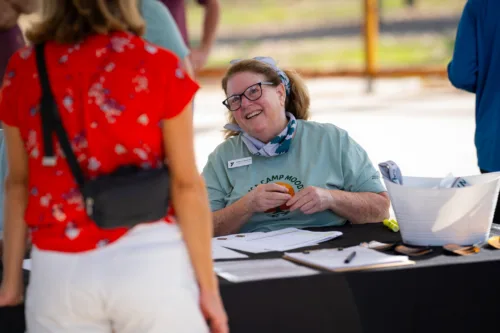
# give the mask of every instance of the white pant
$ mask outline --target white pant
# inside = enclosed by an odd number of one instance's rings
[[[187,252],[177,226],[160,222],[138,226],[118,241],[101,249],[78,254],[44,251],[34,248],[32,252],[32,268],[26,303],[26,316],[28,333],[200,333],[209,331],[199,308],[199,293]]]

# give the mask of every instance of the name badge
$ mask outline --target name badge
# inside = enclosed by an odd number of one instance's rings
[[[244,158],[228,161],[228,168],[235,168],[252,164],[252,157],[247,157],[245,158]]]

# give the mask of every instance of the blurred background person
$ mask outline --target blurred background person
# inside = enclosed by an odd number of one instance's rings
[[[146,30],[143,37],[148,41],[162,47],[175,53],[179,58],[183,60],[185,68],[191,76],[193,76],[192,67],[189,57],[189,50],[172,15],[166,6],[159,0],[140,0],[140,6],[141,12],[146,24]]]
[[[217,28],[220,18],[220,4],[219,0],[196,0],[204,9],[202,37],[199,45],[195,48],[191,48],[190,55],[191,63],[195,72],[200,71],[206,65],[208,58],[210,52],[216,39]],[[161,0],[169,9],[177,24],[182,35],[186,45],[190,46],[189,35],[186,20],[186,0]]]
[[[0,77],[3,78],[6,67],[11,56],[20,48],[25,44],[24,38],[21,30],[18,24],[18,19],[21,14],[30,14],[34,12],[38,5],[38,0],[0,0]]]
[[[465,6],[458,27],[452,60],[448,66],[448,76],[450,81],[455,87],[466,91],[475,94],[476,104],[475,116],[476,124],[475,137],[474,141],[477,153],[477,160],[481,173],[496,172],[500,171],[500,27],[500,23],[496,16],[490,13],[500,13],[500,2],[492,0],[468,0]],[[497,207],[494,217],[494,223],[500,224],[500,201],[498,201]]]
[[[0,89],[2,86],[2,80],[9,60],[12,55],[25,44],[24,36],[18,24],[18,19],[21,14],[32,14],[37,8],[38,4],[38,0],[0,0]],[[7,170],[7,166],[4,142],[3,138],[4,134],[2,129],[0,129],[0,255],[2,251],[2,235],[4,218],[3,214],[4,188],[4,180]]]

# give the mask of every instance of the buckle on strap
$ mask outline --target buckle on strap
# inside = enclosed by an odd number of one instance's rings
[[[55,156],[44,156],[42,160],[42,165],[45,166],[51,166],[51,167],[56,165],[57,160]]]

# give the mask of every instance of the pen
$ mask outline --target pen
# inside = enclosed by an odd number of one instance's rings
[[[353,251],[353,252],[349,254],[349,255],[344,261],[345,265],[346,264],[350,263],[355,256],[356,255],[356,251]]]

